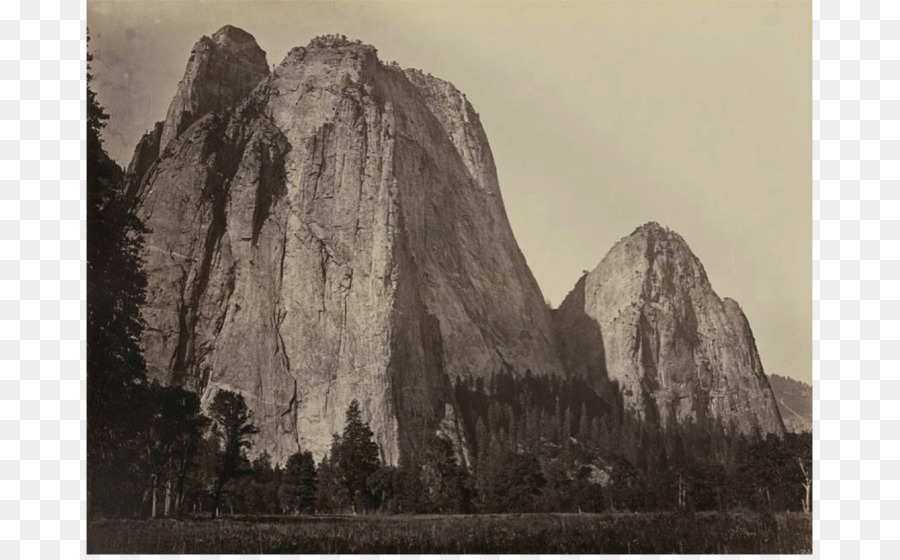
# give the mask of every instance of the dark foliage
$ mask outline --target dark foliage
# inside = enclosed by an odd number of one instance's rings
[[[289,457],[282,478],[282,484],[279,489],[279,502],[285,506],[290,513],[314,513],[316,504],[317,474],[314,460],[310,451],[298,452]]]
[[[201,414],[199,397],[195,393],[176,387],[163,387],[155,383],[146,390],[142,408],[148,413],[144,423],[143,436],[144,462],[148,468],[149,487],[145,495],[150,503],[150,517],[157,517],[160,513],[166,517],[182,509],[185,495],[185,482],[201,444],[203,434],[210,420]],[[160,492],[164,492],[162,512],[159,507]]]
[[[762,511],[802,511],[810,505],[811,434],[778,436],[744,435],[708,419],[664,429],[639,421],[623,411],[619,399],[608,398],[608,387],[598,391],[583,382],[550,380],[527,376],[519,380],[505,373],[488,381],[458,382],[454,390],[462,412],[467,438],[474,448],[474,475],[479,510],[487,512],[545,511],[707,511],[740,508]]]
[[[216,394],[209,409],[210,416],[215,423],[214,428],[219,440],[219,454],[217,474],[213,492],[213,516],[218,515],[218,510],[223,492],[227,483],[238,474],[241,464],[247,461],[246,452],[251,446],[250,438],[259,431],[251,421],[252,414],[241,395],[237,393],[225,390],[219,390]]]
[[[143,328],[139,309],[145,299],[146,278],[142,269],[141,253],[145,228],[124,199],[122,188],[123,172],[104,150],[101,134],[108,118],[91,87],[90,63],[93,57],[88,51],[87,96],[87,347],[87,415],[88,515],[134,515],[142,489],[141,469],[137,467],[142,450],[140,433],[145,426],[141,417],[141,405],[146,382],[146,368],[139,344]]]
[[[424,451],[421,456],[408,460],[398,467],[385,466],[381,468],[370,476],[367,483],[382,511],[393,513],[469,513],[473,511],[474,491],[472,480],[467,470],[459,464],[451,442],[444,438],[432,435],[426,443]]]
[[[340,466],[337,461],[340,454],[341,438],[335,433],[329,455],[323,458],[318,469],[316,504],[317,511],[324,512],[341,513],[352,509],[350,494],[344,484]]]
[[[377,507],[374,494],[369,487],[367,479],[380,468],[379,449],[373,439],[374,435],[368,424],[363,421],[358,400],[353,400],[347,409],[345,426],[342,437],[335,439],[331,455],[337,470],[340,481],[350,499],[354,511],[369,511]]]

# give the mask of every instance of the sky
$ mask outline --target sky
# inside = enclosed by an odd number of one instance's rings
[[[164,117],[196,40],[229,23],[252,33],[275,65],[295,46],[305,46],[313,36],[335,32],[376,46],[380,59],[423,70],[456,84],[479,113],[493,151],[505,204],[517,241],[547,300],[558,306],[583,272],[594,268],[614,243],[647,221],[656,221],[681,234],[704,265],[715,292],[739,301],[751,324],[765,371],[812,382],[812,66],[811,3],[807,0],[723,0],[467,2],[396,1],[332,2],[89,0],[87,7],[95,91],[110,117],[104,136],[107,149],[119,163],[126,166],[141,135]]]

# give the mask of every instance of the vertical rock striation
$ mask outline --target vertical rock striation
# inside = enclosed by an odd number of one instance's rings
[[[726,426],[746,433],[758,426],[765,433],[783,434],[784,429],[771,388],[764,373],[747,319],[735,301],[718,297],[710,285],[702,265],[679,235],[651,222],[617,243],[595,269],[582,278],[555,314],[561,340],[577,351],[567,365],[577,373],[605,377],[618,384],[626,411],[641,419],[665,427],[674,423],[720,421]]]
[[[229,26],[198,42],[166,119],[140,141],[130,168],[129,188],[149,229],[145,257],[149,280],[144,348],[152,377],[191,388],[208,398],[219,387],[243,393],[261,429],[257,445],[281,461],[300,446],[322,456],[327,450],[333,433],[341,431],[347,404],[358,398],[388,463],[396,463],[402,453],[416,453],[429,433],[442,432],[451,437],[465,458],[465,438],[453,403],[452,381],[504,372],[562,376],[548,309],[515,241],[503,208],[490,149],[474,109],[450,83],[380,63],[373,47],[335,38],[319,38],[292,50],[270,75],[264,54],[249,34]]]

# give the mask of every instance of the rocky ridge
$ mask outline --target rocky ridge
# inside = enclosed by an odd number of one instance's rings
[[[727,427],[749,434],[757,425],[765,433],[783,434],[784,428],[775,400],[762,366],[748,322],[737,302],[727,298],[720,299],[711,287],[702,264],[679,235],[653,222],[643,225],[615,245],[594,270],[582,277],[554,315],[563,340],[578,352],[570,353],[567,366],[576,373],[605,377],[619,386],[626,411],[645,421],[664,427],[689,422],[720,421]]]

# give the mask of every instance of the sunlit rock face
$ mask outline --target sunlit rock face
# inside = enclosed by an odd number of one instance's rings
[[[557,324],[562,326],[559,337],[578,352],[566,365],[583,376],[600,375],[619,385],[625,410],[640,419],[666,427],[674,423],[720,421],[724,427],[746,433],[758,426],[764,432],[783,434],[784,428],[770,385],[764,373],[748,321],[736,301],[719,298],[710,285],[703,267],[681,236],[657,224],[648,223],[617,243],[594,270],[584,276],[556,313]]]
[[[199,391],[207,401],[218,387],[243,393],[261,430],[255,446],[281,461],[300,447],[325,455],[352,398],[359,400],[387,463],[397,463],[402,453],[416,454],[430,432],[450,436],[464,459],[466,444],[451,386],[457,379],[487,377],[499,373],[563,376],[549,312],[514,238],[504,210],[491,151],[475,110],[453,85],[428,75],[379,62],[374,47],[326,37],[292,50],[273,71],[251,35],[229,26],[197,43],[166,119],[140,141],[130,168],[129,188],[149,229],[145,253],[148,281],[144,346],[151,377]]]

